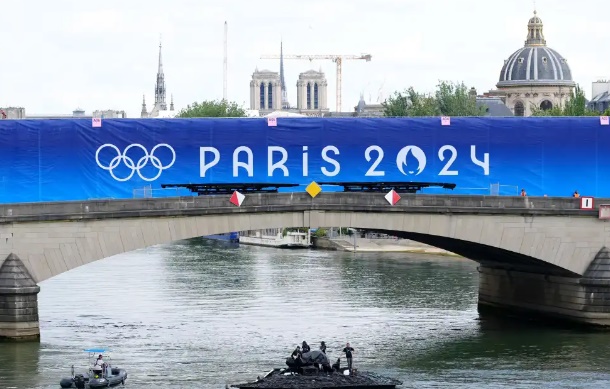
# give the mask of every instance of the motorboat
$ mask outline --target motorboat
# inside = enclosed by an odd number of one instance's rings
[[[125,369],[113,367],[110,362],[109,350],[100,348],[93,348],[83,350],[88,353],[88,360],[87,364],[88,368],[83,373],[76,373],[73,364],[71,368],[71,377],[61,379],[60,384],[61,388],[69,388],[88,389],[105,388],[115,386],[120,384],[124,385],[127,378],[127,373]]]
[[[331,366],[325,354],[319,351],[315,350],[303,354],[295,358],[290,356],[286,361],[288,368],[275,368],[262,377],[257,377],[256,381],[238,384],[227,385],[227,388],[252,389],[291,389],[295,388],[304,389],[393,389],[403,384],[402,382],[393,378],[382,376],[372,372],[359,371],[355,369],[349,369],[345,367],[340,367],[340,358]]]

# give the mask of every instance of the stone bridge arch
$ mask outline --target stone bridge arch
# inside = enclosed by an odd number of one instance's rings
[[[97,260],[123,253],[160,244],[207,235],[237,231],[292,227],[320,227],[341,226],[367,230],[381,231],[448,250],[481,263],[497,263],[515,267],[538,268],[546,273],[570,276],[582,275],[604,243],[591,229],[587,232],[588,219],[572,219],[568,224],[563,217],[541,217],[429,213],[345,211],[275,211],[271,209],[258,212],[231,212],[230,207],[225,214],[191,215],[185,214],[169,217],[143,215],[138,217],[30,222],[0,226],[0,235],[5,237],[3,257],[14,254],[23,262],[36,283]],[[573,240],[572,230],[583,230],[582,236],[589,240],[587,244]]]
[[[603,253],[610,234],[593,211],[581,211],[572,199],[539,199],[472,196],[435,196],[405,195],[397,206],[390,206],[380,193],[324,193],[312,199],[307,193],[249,195],[240,208],[228,204],[228,195],[185,198],[73,202],[66,203],[9,204],[0,207],[0,258],[11,258],[0,266],[0,302],[7,299],[5,317],[16,314],[19,304],[17,278],[6,274],[9,267],[30,280],[23,295],[35,296],[34,285],[54,276],[99,259],[149,246],[206,235],[235,231],[288,227],[326,227],[341,226],[387,232],[461,254],[480,263],[481,282],[479,302],[487,305],[528,309],[576,317],[596,323],[610,323],[610,315],[605,312],[606,290],[592,298],[590,286],[586,286],[581,276],[587,272],[586,280],[601,279],[600,271],[591,273],[592,260],[599,271],[610,262]],[[21,333],[4,322],[0,311],[0,335]],[[38,312],[30,300],[28,310]],[[587,299],[595,302],[594,313]],[[533,293],[531,283],[539,286]]]

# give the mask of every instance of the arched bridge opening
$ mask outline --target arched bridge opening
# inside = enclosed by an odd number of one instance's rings
[[[399,203],[392,205],[379,193],[322,193],[314,197],[306,193],[259,193],[248,195],[241,204],[232,204],[228,195],[127,200],[101,200],[61,203],[10,204],[0,206],[0,254],[4,260],[0,268],[0,302],[9,307],[2,317],[11,319],[0,321],[0,336],[15,338],[38,336],[37,297],[39,282],[95,260],[153,245],[201,236],[236,231],[297,227],[308,228],[340,226],[386,232],[451,251],[481,263],[479,303],[504,309],[524,309],[599,325],[610,325],[609,283],[610,256],[605,248],[609,235],[593,211],[582,211],[572,199],[467,196],[432,196],[405,194]]]
[[[364,231],[384,234],[421,243],[451,252],[472,260],[480,264],[488,267],[497,268],[513,271],[524,271],[549,275],[554,275],[566,277],[579,277],[580,275],[559,266],[531,256],[489,245],[461,240],[442,236],[403,231],[371,229],[364,229]]]

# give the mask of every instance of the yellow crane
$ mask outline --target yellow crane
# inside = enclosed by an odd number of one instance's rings
[[[362,54],[360,55],[283,55],[283,59],[290,59],[307,60],[311,61],[316,60],[331,60],[336,63],[337,70],[336,93],[336,108],[337,112],[341,112],[341,107],[342,99],[341,101],[342,81],[342,64],[343,60],[366,60],[367,62],[371,61],[372,57],[370,54]],[[260,59],[281,59],[282,55],[263,55]]]

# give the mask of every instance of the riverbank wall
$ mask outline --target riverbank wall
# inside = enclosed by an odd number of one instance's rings
[[[458,254],[414,241],[403,239],[383,239],[355,238],[348,236],[330,239],[325,237],[312,237],[312,248],[323,250],[358,252],[400,252],[429,254],[455,256],[459,256]]]

